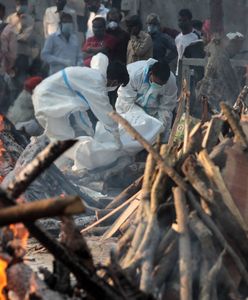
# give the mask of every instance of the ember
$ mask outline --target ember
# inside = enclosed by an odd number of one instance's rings
[[[4,129],[4,116],[2,115],[0,115],[0,131],[3,131]]]
[[[11,224],[9,227],[12,231],[14,235],[14,238],[19,242],[20,246],[24,249],[26,249],[28,237],[29,237],[29,233],[25,226],[21,223],[17,223],[19,224]]]
[[[6,269],[8,265],[8,264],[5,260],[1,259],[0,260],[0,300],[6,300],[6,299],[3,293],[3,289],[6,287],[7,283]]]

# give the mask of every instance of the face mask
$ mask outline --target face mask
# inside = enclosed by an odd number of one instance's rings
[[[148,25],[147,28],[148,33],[154,34],[152,33],[158,32],[158,26],[156,25]]]
[[[118,87],[119,86],[115,86],[113,87],[107,87],[107,92],[111,92],[116,90]]]
[[[117,22],[113,21],[112,21],[107,24],[107,28],[113,30],[117,29],[119,25]]]
[[[61,28],[62,33],[64,33],[66,35],[70,35],[73,31],[73,24],[71,23],[62,23]]]
[[[150,82],[150,88],[155,91],[159,91],[162,87],[163,86],[154,82]]]

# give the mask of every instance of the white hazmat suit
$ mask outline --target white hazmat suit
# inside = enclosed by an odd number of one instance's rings
[[[160,87],[159,86],[155,87],[149,80],[149,73],[150,67],[157,61],[154,59],[149,59],[146,61],[139,61],[128,65],[127,67],[130,79],[129,83],[124,87],[120,87],[118,90],[118,96],[116,104],[116,112],[128,114],[129,111],[132,111],[135,106],[142,108],[145,114],[147,114],[157,119],[162,122],[164,126],[165,138],[168,138],[172,120],[172,112],[176,106],[177,100],[177,90],[176,79],[172,71],[166,84]]]
[[[73,127],[69,119],[72,114],[75,113],[77,125],[81,127],[82,131],[82,135],[88,135],[92,136],[94,132],[86,110],[91,110],[103,125],[105,129],[113,134],[118,142],[118,125],[109,117],[109,113],[114,110],[110,104],[107,92],[107,83],[106,72],[108,64],[108,58],[102,54],[97,54],[93,60],[93,68],[81,67],[69,67],[50,76],[39,84],[34,91],[32,99],[36,118],[45,131],[44,133],[52,140],[62,140],[74,138],[75,134]]]

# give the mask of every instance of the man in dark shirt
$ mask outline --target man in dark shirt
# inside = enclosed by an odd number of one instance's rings
[[[157,60],[166,60],[168,64],[169,63],[174,59],[177,57],[177,51],[174,40],[167,34],[161,32],[160,20],[159,16],[154,13],[152,13],[147,16],[146,24],[147,22],[147,30],[148,32],[151,36],[153,43],[153,57]]]
[[[120,12],[117,8],[113,8],[108,12],[107,17],[107,33],[115,37],[117,41],[117,45],[116,46],[115,51],[113,54],[113,60],[118,60],[124,63],[126,63],[127,49],[128,42],[130,38],[129,34],[119,26],[122,18],[122,16]]]

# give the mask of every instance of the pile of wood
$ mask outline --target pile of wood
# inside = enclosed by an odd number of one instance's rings
[[[115,234],[119,237],[117,246],[111,254],[108,266],[96,266],[84,238],[68,215],[82,212],[86,210],[79,198],[64,196],[37,202],[17,205],[16,200],[43,171],[51,166],[55,159],[73,145],[75,141],[59,142],[49,145],[12,179],[5,190],[0,188],[0,201],[1,207],[0,226],[22,222],[33,236],[54,256],[54,269],[52,273],[42,270],[45,279],[41,282],[24,263],[23,252],[16,242],[16,238],[7,227],[1,232],[1,245],[0,264],[5,263],[7,278],[4,290],[9,299],[152,299],[205,299],[236,299],[246,299],[248,292],[248,207],[247,202],[248,188],[246,181],[248,170],[248,126],[244,99],[248,92],[246,86],[236,102],[235,110],[221,102],[222,114],[200,122],[192,130],[186,123],[184,140],[180,146],[173,144],[174,128],[168,145],[162,145],[159,141],[154,147],[148,143],[123,119],[116,113],[112,113],[113,119],[120,123],[128,132],[144,146],[148,153],[144,176],[138,179],[103,210],[98,210],[97,214],[100,220],[89,228],[83,229],[84,233],[105,221],[105,227],[98,228],[105,239]],[[35,221],[39,218],[61,216],[62,224],[60,241],[55,240]],[[179,112],[173,127],[177,126],[182,108],[179,104]],[[72,280],[71,273],[76,279]]]
[[[221,103],[222,113],[206,122],[200,122],[187,134],[188,125],[185,128],[187,137],[179,148],[172,145],[163,145],[157,144],[155,148],[150,145],[123,119],[118,114],[113,113],[112,118],[118,122],[135,138],[140,142],[149,153],[143,180],[142,188],[140,189],[142,177],[120,195],[108,207],[108,213],[96,223],[83,230],[84,233],[92,231],[98,225],[110,220],[111,226],[98,228],[105,239],[115,234],[120,237],[110,265],[119,265],[130,281],[134,283],[141,291],[158,299],[245,299],[248,294],[248,189],[247,185],[248,163],[248,126],[244,101],[247,94],[246,86],[238,98],[234,110],[225,104]],[[123,213],[117,218],[113,216],[119,211]]]

